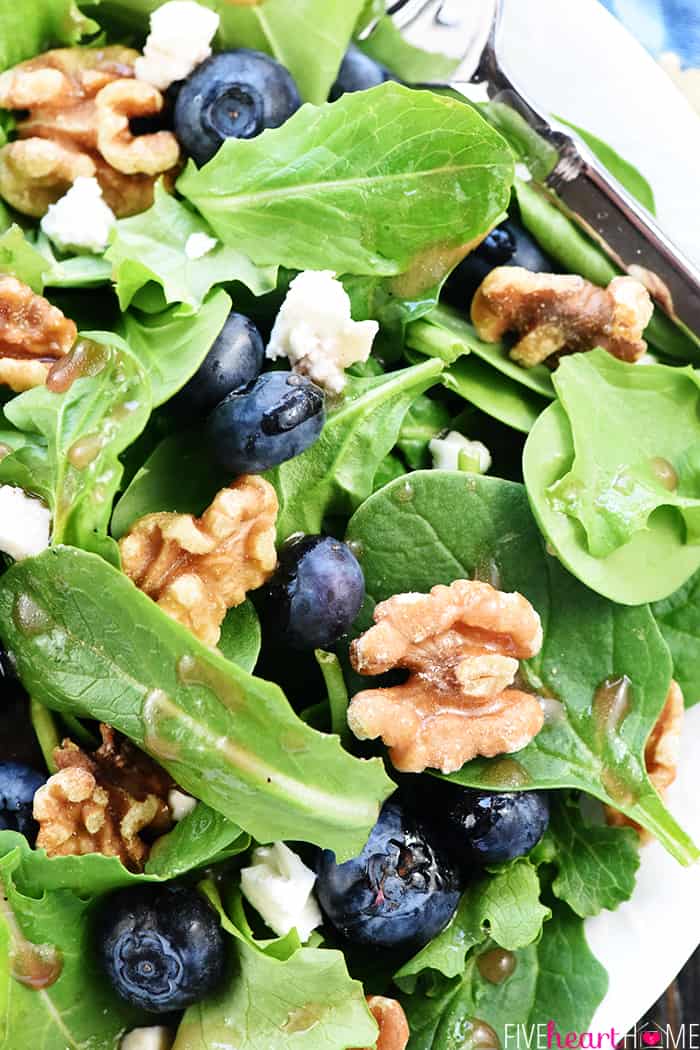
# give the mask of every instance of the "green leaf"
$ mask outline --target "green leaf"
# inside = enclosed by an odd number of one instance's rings
[[[343,401],[329,414],[319,440],[303,453],[266,473],[276,489],[279,501],[278,534],[282,540],[295,532],[319,533],[325,516],[351,514],[372,491],[375,474],[382,461],[396,443],[404,416],[414,399],[435,381],[442,369],[441,361],[431,360],[416,366],[373,378],[349,378]]]
[[[607,143],[588,131],[558,116],[560,121],[573,129],[587,145],[613,176],[621,183],[623,187],[655,216],[656,210],[653,189],[647,180],[637,168],[624,158]]]
[[[566,902],[576,914],[582,917],[595,915],[604,909],[613,910],[633,894],[639,862],[639,837],[635,829],[586,823],[577,804],[560,800],[552,807],[546,845],[551,851],[551,861],[558,870],[551,887],[556,897]]]
[[[177,200],[158,183],[156,187],[154,204],[148,211],[119,221],[105,258],[112,263],[117,293],[122,310],[126,310],[137,292],[149,282],[154,281],[162,287],[166,303],[184,303],[198,310],[211,288],[218,284],[239,281],[257,296],[275,288],[277,273],[276,265],[264,269],[257,267],[234,247],[218,243],[202,257],[190,260],[185,252],[188,239],[194,235],[211,236],[211,231],[205,222],[184,204]]]
[[[210,162],[198,170],[191,164],[178,181],[178,190],[198,208],[223,242],[233,244],[260,265],[279,264],[294,269],[332,269],[339,273],[387,275],[402,273],[421,261],[432,285],[454,265],[456,252],[495,223],[507,204],[513,173],[512,157],[504,141],[471,108],[452,99],[388,83],[368,91],[346,95],[333,105],[305,106],[280,127],[250,140],[228,140]]]
[[[385,66],[401,80],[413,84],[447,84],[460,64],[460,60],[438,52],[431,52],[418,47],[406,40],[389,15],[380,19],[368,37],[358,42],[360,49],[376,61]]]
[[[549,717],[539,735],[515,757],[473,761],[448,778],[464,785],[494,789],[571,787],[588,792],[622,810],[653,833],[684,864],[699,856],[696,848],[665,809],[647,777],[643,757],[646,739],[664,704],[672,672],[668,650],[648,608],[619,606],[591,592],[561,568],[557,559],[547,554],[528,506],[524,487],[500,479],[433,470],[411,474],[409,494],[402,478],[370,497],[351,519],[346,538],[359,544],[368,595],[375,603],[403,591],[427,592],[433,585],[487,573],[498,578],[501,590],[522,592],[542,617],[545,638],[540,655],[524,666],[535,691],[561,701],[560,717]],[[617,725],[609,724],[595,698],[602,683],[626,676],[629,681],[629,710]],[[371,600],[359,625],[359,630],[368,622]]]
[[[4,70],[53,47],[61,45],[73,45],[79,42],[83,35],[94,32],[98,28],[96,23],[82,15],[74,0],[32,0],[31,4],[19,4],[11,0],[0,0],[0,70]]]
[[[444,403],[421,394],[413,403],[405,415],[400,431],[397,446],[405,458],[409,466],[414,469],[429,467],[431,463],[429,448],[429,442],[451,424],[451,415]]]
[[[500,371],[492,368],[474,355],[459,359],[442,374],[442,384],[485,413],[514,429],[524,433],[528,433],[548,402],[521,384],[510,379]]]
[[[407,473],[405,466],[397,455],[391,453],[383,459],[376,471],[373,483],[373,492],[399,477]]]
[[[151,850],[145,869],[147,875],[168,879],[176,877],[191,870],[224,860],[244,852],[249,848],[251,839],[239,827],[224,816],[201,801],[196,807],[175,826],[173,830],[158,839]]]
[[[21,485],[43,496],[53,512],[53,543],[69,543],[115,558],[113,546],[106,536],[114,495],[118,489],[123,470],[118,456],[138,435],[145,425],[151,410],[150,388],[146,374],[120,338],[111,333],[84,334],[87,348],[85,374],[74,380],[66,391],[57,394],[45,386],[35,388],[13,399],[4,409],[6,418],[29,438],[26,444],[0,461],[0,481]],[[80,343],[73,354],[82,352]]]
[[[82,551],[58,547],[13,566],[0,580],[0,632],[8,648],[16,653],[20,676],[26,688],[53,709],[106,721],[159,761],[183,789],[211,806],[260,840],[299,839],[336,851],[343,859],[358,854],[377,818],[380,804],[394,789],[379,760],[361,761],[341,750],[337,738],[322,735],[300,722],[277,685],[255,678],[198,641],[107,563]]]
[[[548,498],[558,511],[576,519],[584,527],[589,553],[602,558],[623,546],[637,532],[651,528],[650,516],[659,507],[675,507],[685,524],[687,543],[697,545],[700,540],[700,427],[697,420],[700,403],[700,382],[692,369],[652,365],[641,368],[618,360],[601,349],[563,359],[553,377],[559,400],[570,422],[575,453],[570,471],[548,488]]]
[[[690,707],[700,701],[700,572],[697,572],[667,598],[652,604],[652,611],[673,658],[673,674],[682,690],[686,705]]]
[[[75,255],[61,258],[57,257],[49,239],[39,229],[33,245],[37,255],[41,257],[45,269],[44,284],[52,288],[80,289],[97,287],[110,284],[111,276],[111,266],[103,257],[92,255]]]
[[[211,294],[196,313],[184,306],[174,306],[155,314],[147,314],[132,310],[125,313],[122,320],[125,337],[131,350],[148,373],[152,385],[153,407],[157,407],[170,399],[197,370],[222,329],[231,309],[231,299],[220,289]]]
[[[636,604],[665,598],[690,578],[700,565],[700,544],[687,544],[684,524],[676,507],[660,506],[649,519],[648,527],[635,531],[627,542],[604,557],[597,557],[589,552],[586,535],[578,519],[565,512],[561,502],[552,498],[552,488],[571,470],[575,457],[574,438],[563,404],[555,403],[543,413],[531,431],[524,450],[523,469],[529,499],[535,516],[552,549],[563,564],[591,589],[622,604]],[[698,392],[695,382],[684,370],[644,365],[635,371],[634,384],[657,381],[644,379],[647,367],[664,377],[669,372],[671,380],[637,399],[641,411],[658,410],[660,418],[671,419],[678,409],[680,421],[690,391]],[[663,451],[668,448],[665,427],[655,415],[648,417],[646,433],[627,413],[627,419],[641,443],[638,447],[629,444],[626,433],[622,434],[622,451],[631,457],[634,481],[639,474],[639,460],[644,461],[646,449],[652,447],[664,459]],[[605,407],[606,449],[602,452],[604,466],[617,451],[610,435],[619,432],[609,413],[613,401],[620,401],[615,388],[606,386],[606,396],[611,395]],[[608,509],[626,511],[626,496],[618,496],[612,483],[611,493],[617,504]],[[681,476],[687,466],[677,449],[670,453]],[[601,434],[592,431],[586,438],[601,447]],[[670,433],[677,440],[676,419]],[[593,406],[594,414],[599,417],[600,404]],[[646,499],[647,481],[640,491]],[[601,506],[600,520],[606,520]],[[580,356],[585,360],[590,354]]]
[[[261,645],[261,629],[259,620],[253,604],[249,600],[236,607],[229,610],[223,622],[221,630],[221,636],[218,647],[225,657],[235,663],[246,671],[252,673],[257,661]]]
[[[521,858],[497,873],[486,875],[467,889],[460,902],[457,912],[446,929],[435,938],[395,974],[394,981],[404,992],[414,992],[418,976],[428,970],[436,971],[448,978],[461,976],[465,968],[467,955],[473,947],[490,939],[502,948],[513,950],[527,946],[539,937],[544,923],[551,915],[551,910],[540,903],[540,884],[536,869],[527,858]]]
[[[21,869],[28,860],[29,848],[22,836],[12,836],[20,842],[9,849],[4,841],[0,846],[0,985],[0,1002],[4,1000],[0,1024],[1,1045],[7,1050],[26,1045],[28,1037],[36,1050],[87,1050],[90,1046],[104,1050],[117,1050],[123,1032],[139,1022],[139,1016],[119,1000],[99,967],[85,964],[92,954],[92,918],[96,889],[83,885],[80,894],[66,889],[42,886],[31,892],[20,883]],[[33,973],[48,983],[46,987],[32,988],[11,976],[12,967],[18,972]]]
[[[45,260],[26,238],[21,228],[14,224],[0,236],[0,273],[13,275],[26,284],[37,294],[42,294],[46,276],[49,266]]]

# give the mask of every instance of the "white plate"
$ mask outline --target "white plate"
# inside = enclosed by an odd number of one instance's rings
[[[504,42],[509,66],[518,75],[518,82],[544,111],[555,112],[601,136],[641,169],[655,190],[659,220],[666,231],[691,256],[700,263],[700,120],[682,95],[638,42],[595,0],[507,0]],[[645,848],[634,898],[613,912],[606,912],[586,923],[590,946],[609,972],[609,991],[594,1018],[592,1030],[603,1032],[613,1027],[622,1037],[663,993],[700,941],[700,865],[682,869],[657,843]],[[667,797],[676,818],[700,843],[700,706],[688,713],[679,778]]]

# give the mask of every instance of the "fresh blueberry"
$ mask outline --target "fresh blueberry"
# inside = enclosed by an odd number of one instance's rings
[[[251,139],[266,129],[279,127],[300,107],[301,100],[293,78],[285,68],[272,58],[260,52],[242,48],[216,53],[199,65],[181,87],[175,105],[174,127],[176,135],[185,152],[194,158],[198,165],[204,164],[215,155],[223,142],[228,138]]]
[[[12,830],[23,833],[33,847],[38,829],[32,815],[34,794],[46,782],[46,776],[19,762],[9,761],[0,764],[0,830]]]
[[[536,272],[552,273],[556,268],[550,257],[545,254],[526,230],[514,220],[508,219],[493,230],[489,234],[474,251],[470,252],[451,274],[446,285],[446,298],[461,304],[471,301],[477,289],[491,270],[499,266],[517,266]]]
[[[425,829],[393,798],[384,805],[377,823],[359,857],[339,865],[331,852],[324,852],[319,863],[317,894],[322,909],[329,922],[348,941],[383,948],[417,948],[427,943],[443,929],[456,909],[460,893],[459,879],[455,867],[440,846],[429,838]]]
[[[98,930],[98,952],[103,966],[116,992],[127,1002],[148,1012],[162,1013],[183,1009],[207,996],[221,980],[225,963],[224,935],[215,912],[199,892],[191,888],[149,885],[120,891],[106,899]]]
[[[260,374],[264,360],[264,345],[262,337],[253,322],[243,315],[232,311],[226,321],[222,330],[198,370],[172,401],[172,406],[178,413],[196,418],[205,416],[231,392],[239,390],[255,380]]]
[[[355,45],[351,44],[344,57],[338,72],[337,78],[330,91],[329,101],[334,102],[344,94],[357,92],[374,87],[394,78],[388,69],[365,54]]]
[[[324,395],[322,390],[305,377],[288,371],[272,371],[264,374],[242,391],[230,394],[214,410],[207,421],[207,429],[214,455],[222,467],[232,474],[259,473],[299,455],[315,442],[321,433],[325,420]]]
[[[328,648],[346,633],[358,614],[364,598],[365,588],[362,570],[355,556],[346,544],[328,536],[306,535],[290,541],[280,551],[278,569],[265,590],[265,608],[266,618],[277,638],[297,649]]]
[[[529,853],[539,841],[549,824],[549,805],[546,793],[531,791],[502,793],[468,789],[450,785],[450,795],[442,817],[448,836],[449,846],[454,855],[469,863],[473,861],[486,865],[506,862]]]

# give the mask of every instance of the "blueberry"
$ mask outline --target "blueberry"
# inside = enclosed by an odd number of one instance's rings
[[[106,899],[97,932],[97,947],[100,960],[115,991],[127,1002],[151,1013],[163,1013],[183,1009],[207,996],[221,980],[225,964],[224,936],[216,913],[199,892],[191,888],[149,885],[120,891]]]
[[[346,633],[358,614],[364,598],[365,588],[362,570],[355,556],[346,544],[328,536],[306,535],[288,542],[280,552],[278,569],[264,591],[266,619],[277,637],[296,649],[328,648]]]
[[[531,791],[500,793],[468,789],[450,785],[451,791],[442,817],[448,836],[451,851],[465,861],[487,865],[505,862],[529,853],[539,841],[546,830],[549,822],[549,805],[546,793]]]
[[[365,54],[356,46],[351,44],[343,59],[337,75],[337,79],[331,88],[328,101],[335,101],[344,94],[357,92],[374,87],[394,78],[388,69]]]
[[[264,374],[242,391],[230,394],[214,410],[207,421],[207,429],[214,455],[222,467],[232,474],[259,473],[298,455],[314,443],[321,433],[325,421],[324,392],[307,378],[287,371],[272,371]]]
[[[262,337],[253,322],[243,315],[232,311],[226,321],[223,328],[198,370],[172,401],[172,406],[178,413],[196,418],[205,416],[227,395],[246,386],[257,378],[261,371],[264,360],[264,345]]]
[[[194,158],[198,165],[204,164],[216,154],[224,140],[230,138],[251,139],[266,129],[279,127],[300,107],[301,101],[295,82],[287,70],[272,58],[260,52],[242,48],[216,53],[199,65],[181,86],[175,105],[174,127],[176,135],[185,152]]]
[[[46,776],[19,762],[9,761],[0,764],[0,830],[13,830],[24,834],[32,846],[35,842],[38,826],[32,816],[34,793],[46,782]]]
[[[317,894],[322,909],[329,922],[348,941],[383,948],[419,948],[440,932],[451,918],[458,904],[460,887],[456,869],[442,848],[429,838],[424,828],[393,798],[384,805],[377,823],[359,857],[338,865],[332,852],[324,852],[319,863]]]
[[[553,272],[556,268],[551,260],[522,226],[512,219],[508,219],[489,233],[482,243],[455,268],[446,285],[446,298],[461,304],[470,301],[479,286],[491,270],[499,266],[517,266],[536,272]]]

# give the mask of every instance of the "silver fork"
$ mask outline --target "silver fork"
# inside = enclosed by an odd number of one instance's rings
[[[700,272],[668,238],[647,211],[615,179],[571,129],[552,118],[543,116],[521,91],[498,53],[504,14],[503,0],[479,0],[479,4],[464,0],[387,0],[386,9],[400,29],[416,44],[422,44],[459,58],[459,65],[449,85],[425,85],[447,87],[469,97],[471,84],[485,84],[490,99],[515,111],[537,137],[538,156],[551,158],[533,174],[540,189],[567,215],[595,239],[618,267],[643,281],[662,310],[700,346]]]

